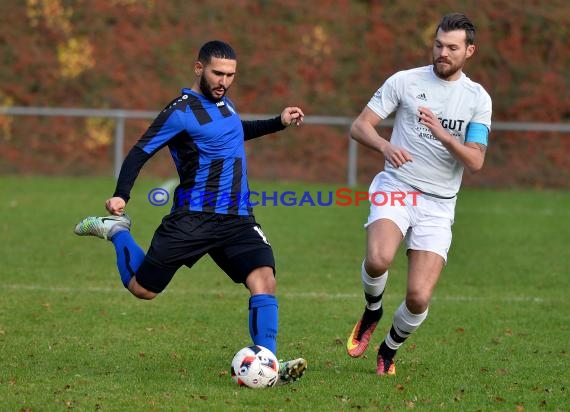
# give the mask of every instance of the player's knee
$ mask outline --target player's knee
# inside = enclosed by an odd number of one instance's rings
[[[143,300],[151,300],[155,298],[158,294],[159,293],[153,292],[141,286],[135,279],[130,283],[129,287],[129,291],[136,297]]]
[[[412,291],[408,290],[406,298],[406,305],[408,309],[411,313],[418,314],[423,313],[429,306],[430,296],[420,291]]]
[[[132,292],[134,294],[133,295],[142,300],[151,300],[155,298],[158,294],[153,292],[147,291],[141,292],[143,291],[137,291],[136,293]]]
[[[385,256],[381,254],[371,254],[367,256],[365,263],[365,269],[368,274],[373,277],[381,276],[383,274],[387,271],[389,267],[392,262],[392,259]]]
[[[246,280],[246,285],[252,294],[274,294],[276,287],[276,282],[272,267],[266,267],[255,268],[248,276]]]

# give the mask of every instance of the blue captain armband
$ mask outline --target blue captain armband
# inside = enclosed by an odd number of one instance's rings
[[[488,140],[489,130],[487,126],[481,123],[469,123],[467,128],[465,142],[478,143],[487,146],[488,144]]]

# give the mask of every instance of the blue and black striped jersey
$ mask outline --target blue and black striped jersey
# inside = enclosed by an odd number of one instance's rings
[[[190,210],[223,214],[251,215],[252,211],[249,199],[249,189],[244,141],[284,129],[279,116],[269,120],[242,121],[230,99],[226,97],[216,103],[190,89],[184,88],[181,95],[169,103],[155,119],[147,130],[125,158],[114,195],[129,200],[130,191],[141,168],[147,160],[167,145],[181,181],[174,193],[172,209],[186,208]]]

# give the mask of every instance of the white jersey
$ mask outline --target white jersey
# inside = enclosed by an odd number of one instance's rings
[[[389,162],[385,162],[385,170],[404,182],[424,192],[446,198],[454,197],[460,189],[463,172],[463,165],[451,155],[441,142],[433,136],[428,128],[419,122],[419,107],[424,106],[430,109],[439,119],[444,128],[460,142],[464,144],[467,127],[471,122],[484,124],[490,131],[492,107],[491,98],[481,85],[472,81],[464,74],[456,81],[445,81],[436,76],[432,65],[396,72],[377,91],[368,103],[368,107],[384,120],[392,113],[396,112],[393,130],[390,140],[394,145],[404,148],[411,154],[413,160],[398,168],[393,167]]]

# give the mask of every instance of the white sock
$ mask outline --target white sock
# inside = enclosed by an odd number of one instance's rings
[[[428,308],[422,314],[412,314],[408,309],[404,301],[397,309],[394,315],[392,327],[385,340],[386,345],[393,350],[397,350],[404,342],[421,324],[427,317],[428,313]]]
[[[378,277],[374,278],[367,273],[363,261],[361,269],[361,278],[366,300],[366,307],[370,310],[378,310],[382,305],[382,296],[387,282],[388,276],[388,271]]]

